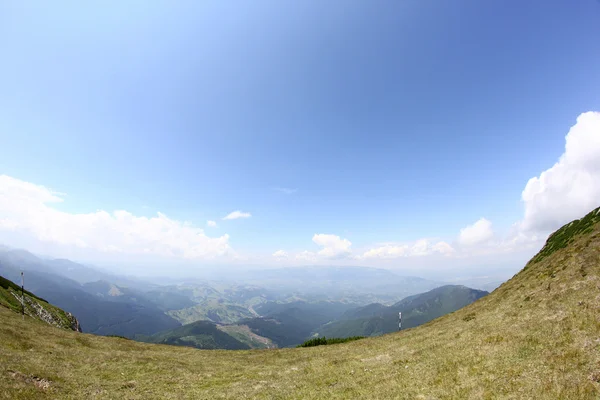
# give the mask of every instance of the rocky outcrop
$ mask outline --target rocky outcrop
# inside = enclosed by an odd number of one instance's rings
[[[70,329],[77,332],[82,332],[82,330],[79,322],[75,316],[68,312],[65,312],[67,318],[70,322]]]
[[[77,319],[70,313],[51,307],[45,307],[43,303],[36,300],[26,295],[24,299],[12,290],[11,293],[20,303],[24,300],[25,306],[25,314],[29,316],[45,322],[48,324],[64,329],[69,329],[77,332],[81,332],[81,328]]]

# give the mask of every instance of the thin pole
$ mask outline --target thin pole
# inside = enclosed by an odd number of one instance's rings
[[[24,274],[25,273],[21,272],[22,284],[21,288],[22,290],[22,316],[24,320]]]
[[[399,312],[399,331],[401,330],[402,320],[402,314],[403,313]]]

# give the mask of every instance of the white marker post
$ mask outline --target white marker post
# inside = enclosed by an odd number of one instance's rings
[[[22,317],[24,321],[24,274],[25,273],[21,272],[22,284],[22,296],[21,300],[22,302]]]
[[[401,330],[402,320],[402,314],[403,313],[399,312],[399,331]]]

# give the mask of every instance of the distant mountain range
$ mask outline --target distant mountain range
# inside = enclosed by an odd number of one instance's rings
[[[131,338],[204,348],[257,348],[294,346],[315,335],[340,337],[373,335],[395,330],[397,309],[406,310],[405,327],[415,326],[445,313],[453,311],[478,298],[477,291],[467,293],[468,288],[452,291],[447,288],[435,290],[426,298],[414,295],[441,286],[439,283],[415,277],[403,277],[383,269],[360,267],[303,267],[241,272],[235,276],[235,280],[207,281],[190,280],[174,285],[158,285],[114,275],[65,259],[43,259],[23,250],[0,247],[0,274],[13,281],[19,280],[21,271],[25,271],[25,285],[27,289],[77,317],[83,331],[100,335],[116,335]],[[420,303],[405,304],[411,296],[420,299]]]
[[[402,328],[407,329],[423,324],[443,315],[453,312],[471,303],[488,294],[488,292],[457,285],[446,285],[422,294],[410,296],[391,306],[386,306],[376,303],[350,310],[343,314],[340,319],[322,326],[318,331],[318,336],[333,337],[374,336],[397,331],[399,327],[399,312],[402,312]]]
[[[278,294],[295,295],[299,298],[309,297],[313,300],[334,300],[366,304],[377,301],[381,302],[392,303],[410,295],[420,293],[445,284],[417,277],[401,276],[389,270],[369,267],[346,267],[324,266],[312,267],[295,267],[259,270],[241,271],[232,276],[223,276],[222,280],[228,280],[258,285]]]
[[[257,306],[256,310],[262,316],[242,320],[235,324],[222,325],[207,321],[199,321],[147,337],[136,337],[136,339],[149,342],[189,346],[204,349],[222,348],[227,349],[238,349],[295,346],[316,335],[331,337],[374,336],[398,330],[398,311],[403,312],[403,325],[405,329],[421,325],[438,317],[456,311],[489,293],[472,289],[463,286],[447,285],[421,294],[410,296],[391,306],[376,303],[361,307],[339,302],[314,302],[296,301],[287,303],[269,302]],[[232,337],[226,338],[227,333]]]
[[[85,275],[91,278],[113,278],[91,268],[65,260],[43,260],[26,251],[3,248],[0,251],[0,274],[10,280],[15,281],[20,280],[20,272],[25,270],[25,285],[28,290],[76,316],[84,332],[102,335],[118,335],[126,337],[132,337],[137,334],[151,334],[179,326],[180,323],[167,315],[149,299],[140,292],[103,281],[82,284],[66,276],[73,276],[73,271],[78,271],[77,276],[81,278]]]

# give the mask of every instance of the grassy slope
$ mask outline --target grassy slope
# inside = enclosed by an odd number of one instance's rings
[[[64,329],[72,329],[76,326],[76,322],[75,318],[63,310],[48,303],[43,299],[40,298],[25,289],[24,293],[25,297],[25,314],[29,317],[35,318],[41,320],[40,309],[45,310],[45,322]],[[0,306],[5,307],[15,312],[20,313],[22,309],[21,298],[21,288],[11,281],[0,276]]]
[[[215,324],[209,321],[196,321],[196,322],[175,328],[165,332],[161,332],[148,337],[140,337],[135,339],[147,342],[154,343],[169,344],[173,345],[195,347],[199,349],[226,349],[233,350],[250,349],[251,347],[225,332],[217,328]]]
[[[258,335],[251,331],[247,325],[221,325],[216,328],[228,334],[253,349],[258,349],[275,348],[277,347],[270,338],[263,337]]]
[[[202,320],[208,320],[219,323],[234,323],[245,318],[250,318],[254,316],[249,310],[241,306],[235,304],[220,302],[214,298],[188,308],[168,311],[167,314],[183,324],[187,324]]]
[[[236,351],[210,351],[137,343],[132,341],[73,333],[49,327],[35,321],[22,321],[18,315],[0,307],[0,398],[199,398],[395,398],[418,399],[591,399],[600,397],[600,224],[596,222],[588,232],[575,238],[568,246],[547,254],[537,262],[530,262],[524,270],[491,294],[464,308],[414,329],[340,345],[295,349]]]

